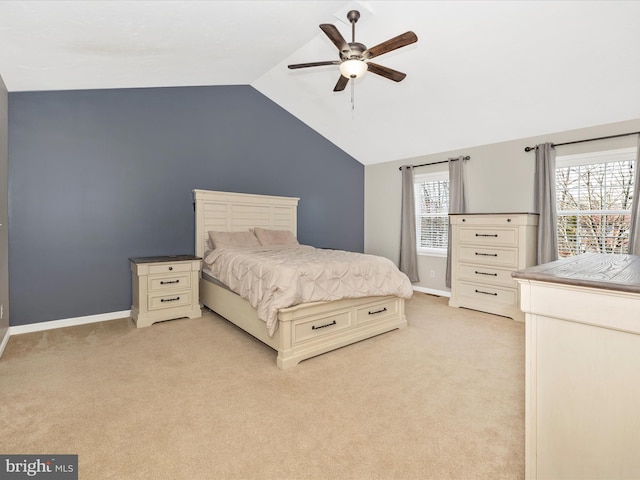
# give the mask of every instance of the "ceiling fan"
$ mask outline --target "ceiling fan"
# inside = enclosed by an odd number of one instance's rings
[[[416,42],[418,38],[414,32],[409,31],[388,40],[368,49],[364,44],[355,41],[355,25],[360,17],[359,11],[353,9],[347,13],[347,18],[351,24],[352,32],[352,42],[347,42],[334,24],[321,24],[320,28],[338,48],[340,60],[305,63],[288,65],[288,69],[296,69],[319,66],[339,65],[341,75],[333,90],[335,92],[343,91],[350,80],[361,77],[367,71],[400,83],[407,75],[396,70],[368,61],[370,59],[392,51]]]

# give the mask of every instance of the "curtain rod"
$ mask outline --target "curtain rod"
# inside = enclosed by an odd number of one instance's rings
[[[585,142],[601,140],[620,137],[633,135],[640,134],[640,132],[631,132],[627,133],[609,136],[587,139],[574,141],[555,144],[552,144],[552,146],[560,146]],[[532,147],[527,146],[524,149],[525,152],[529,152],[536,149],[538,145]]]
[[[446,161],[440,161],[416,165],[412,165],[413,169],[414,168],[425,166],[438,164],[447,163],[450,161],[448,160],[444,160]],[[470,160],[470,156],[465,156],[464,155],[463,160]],[[459,158],[452,158],[449,160],[456,160]],[[399,167],[399,170],[402,170],[402,167]]]

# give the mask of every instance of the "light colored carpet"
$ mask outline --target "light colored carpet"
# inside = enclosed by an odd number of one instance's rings
[[[406,304],[410,326],[310,359],[285,372],[275,366],[275,352],[209,311],[203,318],[175,320],[136,330],[130,318],[11,337],[0,363],[0,452],[7,454],[78,454],[80,479],[524,479],[524,324],[506,318],[447,306],[447,299],[418,293]]]

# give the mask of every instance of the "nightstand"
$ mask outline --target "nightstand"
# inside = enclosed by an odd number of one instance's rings
[[[132,304],[131,315],[138,328],[149,326],[155,322],[185,317],[194,318],[200,317],[202,313],[199,303],[199,273],[201,266],[201,258],[190,255],[178,255],[174,256],[142,257],[129,258],[132,275]]]

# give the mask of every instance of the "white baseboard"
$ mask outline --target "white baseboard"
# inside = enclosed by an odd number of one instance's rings
[[[8,330],[7,330],[1,342],[0,343],[0,356],[1,358],[3,351],[4,353],[5,348],[8,343],[10,335],[10,331]]]
[[[413,290],[419,292],[433,295],[445,297],[450,297],[452,292],[448,291],[443,291],[434,289],[424,288],[426,287],[413,286]]]
[[[71,318],[51,321],[40,322],[24,325],[9,327],[9,333],[7,336],[47,330],[87,324],[130,317],[131,313],[131,310],[122,311]]]

